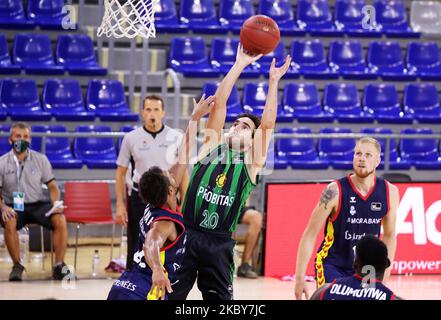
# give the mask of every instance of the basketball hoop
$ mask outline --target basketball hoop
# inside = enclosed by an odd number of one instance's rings
[[[143,38],[155,38],[156,34],[154,23],[154,15],[156,7],[159,3],[159,0],[104,0],[104,13],[100,27],[97,30],[97,36],[104,35],[108,37],[123,38],[133,38],[139,35]]]

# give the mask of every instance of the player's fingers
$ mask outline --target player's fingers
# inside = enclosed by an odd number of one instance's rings
[[[199,103],[200,103],[205,100],[205,98],[206,94],[204,93],[199,101]]]
[[[275,66],[275,58],[273,58],[271,64],[271,68],[274,68]]]

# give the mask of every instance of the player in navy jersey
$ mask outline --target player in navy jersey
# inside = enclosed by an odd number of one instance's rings
[[[146,300],[168,299],[168,294],[172,292],[171,285],[175,272],[180,266],[185,247],[186,238],[182,214],[176,212],[178,187],[186,171],[192,149],[195,144],[198,121],[215,105],[215,97],[211,96],[206,99],[202,97],[198,104],[194,101],[194,110],[183,140],[179,148],[177,161],[169,171],[164,171],[157,167],[152,167],[142,175],[139,185],[139,194],[141,198],[147,205],[140,223],[140,235],[135,250],[133,267],[122,274],[119,279],[115,281],[108,295],[109,300]]]
[[[366,235],[357,242],[355,259],[354,264],[355,274],[347,277],[336,279],[330,284],[326,284],[315,291],[310,300],[403,300],[398,297],[388,288],[382,282],[385,270],[390,266],[390,262],[386,245],[379,239],[372,235]]]
[[[304,280],[308,263],[314,249],[315,241],[322,226],[326,223],[324,231],[324,239],[318,250],[315,261],[317,288],[338,278],[344,277],[354,274],[353,263],[356,243],[362,236],[369,234],[379,236],[383,225],[383,240],[388,249],[390,262],[394,258],[396,246],[396,234],[395,230],[396,212],[399,201],[398,188],[387,181],[376,176],[376,169],[381,161],[381,147],[377,140],[369,137],[364,137],[357,141],[354,152],[353,163],[354,172],[343,178],[330,183],[322,193],[320,200],[314,209],[310,219],[300,241],[297,254],[295,294],[296,299],[301,299],[303,293],[308,300],[309,296]],[[390,269],[386,269],[385,279],[390,273]]]

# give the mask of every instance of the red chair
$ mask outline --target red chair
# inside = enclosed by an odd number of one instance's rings
[[[76,271],[78,240],[80,225],[85,224],[112,224],[112,239],[110,257],[111,261],[113,257],[113,251],[115,224],[112,214],[112,210],[109,187],[108,183],[86,182],[65,182],[65,188],[64,203],[67,208],[64,211],[65,216],[68,223],[77,223],[76,232],[74,267]]]

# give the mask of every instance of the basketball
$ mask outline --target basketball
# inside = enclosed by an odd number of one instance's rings
[[[256,15],[247,19],[242,26],[240,33],[240,41],[242,44],[244,49],[251,55],[256,55],[261,54],[265,55],[273,51],[276,47],[280,39],[280,31],[276,22],[270,17],[263,15]]]

